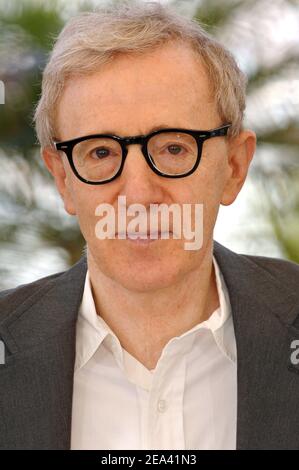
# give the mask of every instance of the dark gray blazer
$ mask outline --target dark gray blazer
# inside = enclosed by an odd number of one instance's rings
[[[82,297],[87,266],[85,256],[67,272],[56,274],[2,293],[0,297],[0,337],[5,344],[5,364],[0,366],[0,449],[70,449],[73,375],[75,354],[75,329],[78,310]],[[237,347],[238,388],[237,425],[237,449],[299,449],[299,366],[291,362],[291,342],[299,339],[299,265],[277,259],[236,254],[214,241],[214,253],[227,285],[231,302]]]

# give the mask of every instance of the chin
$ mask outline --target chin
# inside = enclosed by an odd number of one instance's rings
[[[146,292],[157,291],[155,290],[166,288],[173,284],[175,276],[170,273],[165,273],[165,275],[161,272],[157,273],[153,273],[150,275],[146,274],[142,275],[139,273],[136,274],[131,272],[127,272],[127,275],[123,277],[118,276],[114,278],[115,282],[123,286],[125,289],[136,292]]]
[[[177,281],[180,274],[179,266],[173,263],[173,259],[167,259],[162,260],[152,260],[151,263],[146,260],[136,260],[130,263],[127,263],[121,260],[113,267],[108,267],[109,271],[110,271],[109,276],[111,278],[118,284],[129,290],[137,292],[148,292],[150,291],[168,287]]]
[[[190,261],[186,259],[186,253],[180,249],[169,244],[160,244],[154,249],[147,247],[135,247],[131,244],[124,243],[110,244],[100,248],[95,246],[92,248],[93,260],[103,274],[117,284],[129,290],[137,292],[144,292],[168,287],[177,282],[180,276],[189,267]]]

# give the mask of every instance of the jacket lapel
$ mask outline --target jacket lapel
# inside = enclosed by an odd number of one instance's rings
[[[298,269],[294,263],[294,277],[290,272],[290,263],[286,270],[280,261],[270,261],[262,257],[249,257],[234,253],[214,241],[214,252],[228,288],[232,310],[237,348],[238,399],[237,410],[237,449],[299,449],[299,413],[298,409],[299,389],[299,369],[289,361],[292,351],[291,344],[294,339],[299,339],[299,331],[295,322],[299,312],[298,282],[299,274]]]
[[[70,449],[70,441],[73,377],[75,354],[75,330],[78,311],[82,297],[86,270],[86,261],[84,257],[79,262],[62,275],[54,275],[47,281],[40,282],[40,287],[33,292],[28,287],[29,296],[10,313],[0,327],[0,334],[6,346],[5,365],[0,366],[0,448],[37,449]]]

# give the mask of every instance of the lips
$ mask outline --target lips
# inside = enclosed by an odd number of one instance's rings
[[[142,241],[148,241],[152,240],[153,241],[158,239],[162,239],[162,235],[163,235],[164,239],[168,239],[172,233],[171,231],[163,232],[157,231],[159,232],[151,232],[147,231],[149,232],[140,233],[136,233],[126,232],[127,233],[121,232],[116,234],[116,238],[135,240]]]

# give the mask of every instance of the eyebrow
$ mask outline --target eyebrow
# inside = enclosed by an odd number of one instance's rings
[[[162,125],[155,126],[149,129],[150,130],[146,133],[149,134],[158,130],[170,128],[173,128],[177,126],[172,126],[165,124],[160,124]],[[114,131],[109,130],[107,131],[103,131],[99,133],[102,134],[108,134],[113,135],[117,135],[119,134],[114,132]]]
[[[152,127],[147,133],[148,134],[159,130],[164,129],[176,128],[178,126],[172,126],[165,124],[160,124],[160,125]],[[107,131],[102,131],[97,133],[87,134],[90,135],[103,134],[103,135],[107,134],[108,135],[118,135],[118,133],[114,133],[116,132],[109,130],[105,130]],[[60,139],[53,137],[53,141],[56,142],[61,142],[61,139]]]

